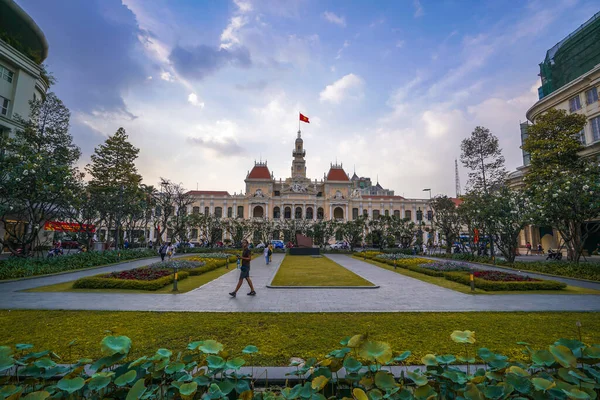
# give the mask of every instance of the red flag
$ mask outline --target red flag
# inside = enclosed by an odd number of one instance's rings
[[[299,120],[306,123],[310,123],[309,120],[309,118],[305,116],[301,113],[299,115]]]

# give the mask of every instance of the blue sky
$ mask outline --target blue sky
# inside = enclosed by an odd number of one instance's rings
[[[137,165],[147,184],[156,184],[161,176],[183,184],[190,189],[240,191],[255,159],[266,159],[276,178],[289,177],[299,110],[311,119],[311,124],[302,126],[307,154],[307,174],[313,179],[321,179],[332,161],[342,163],[347,172],[371,177],[407,197],[422,197],[424,187],[431,187],[434,194],[454,195],[454,159],[460,155],[460,143],[478,124],[487,127],[500,138],[509,170],[521,165],[519,122],[537,98],[539,66],[547,50],[598,11],[598,2],[582,0],[513,1],[423,0],[385,1],[250,0],[218,1],[70,0],[17,0],[45,32],[50,45],[47,63],[58,82],[53,89],[72,111],[71,132],[83,152],[82,165],[88,162],[93,149],[121,126],[126,129],[132,142],[141,149]],[[465,186],[466,172],[461,169],[461,184]]]

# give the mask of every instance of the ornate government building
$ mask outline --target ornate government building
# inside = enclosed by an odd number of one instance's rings
[[[298,131],[292,155],[291,176],[285,179],[276,179],[268,167],[267,162],[256,162],[252,170],[248,172],[245,181],[245,194],[230,194],[225,191],[190,191],[189,194],[194,197],[194,202],[190,207],[189,212],[211,214],[223,218],[267,218],[273,220],[296,219],[312,220],[333,219],[345,221],[357,219],[361,214],[375,219],[380,215],[387,215],[410,219],[416,222],[423,221],[429,225],[429,216],[428,199],[408,199],[395,195],[393,191],[385,189],[378,183],[373,187],[370,178],[358,177],[355,172],[351,178],[340,164],[332,164],[321,180],[312,180],[306,176],[306,153],[300,131]]]

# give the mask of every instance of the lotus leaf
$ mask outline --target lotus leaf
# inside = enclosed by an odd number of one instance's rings
[[[240,394],[239,399],[240,400],[252,400],[254,396],[252,390],[248,389]]]
[[[448,354],[447,355],[437,356],[436,357],[437,362],[441,364],[449,364],[455,361],[456,361],[456,357],[454,355]]]
[[[362,363],[359,362],[359,361],[352,357],[349,357],[344,360],[343,365],[346,370],[346,371],[353,372],[358,372],[362,367]]]
[[[209,368],[212,369],[219,369],[224,367],[225,366],[225,362],[223,358],[218,356],[211,355],[206,357],[206,361]]]
[[[322,366],[321,366],[317,368],[312,372],[312,377],[313,379],[319,376],[325,376],[327,379],[331,379],[332,375],[332,373],[329,368],[326,368]]]
[[[562,392],[566,394],[570,399],[577,399],[586,400],[591,398],[589,394],[587,392],[580,390],[576,388],[572,388],[574,389],[568,390],[569,391],[563,389]]]
[[[439,365],[435,355],[431,354],[428,354],[421,358],[422,363],[427,366],[437,366]]]
[[[562,345],[570,349],[578,359],[580,356],[581,358],[582,354],[581,350],[585,348],[585,344],[577,340],[571,339],[566,339],[562,338],[555,342],[555,345]]]
[[[507,368],[505,372],[514,374],[518,376],[528,376],[529,374],[528,372],[521,368],[517,366],[509,366],[511,367]]]
[[[190,396],[192,395],[197,391],[198,385],[196,382],[189,382],[191,383],[186,383],[182,384],[179,388],[179,391],[182,396]]]
[[[70,379],[65,377],[58,381],[56,386],[60,389],[69,393],[72,393],[82,388],[85,384],[85,380],[81,377],[77,377]]]
[[[51,394],[47,391],[43,390],[42,391],[38,391],[30,393],[24,397],[22,398],[25,400],[43,400],[49,397],[50,395]]]
[[[369,398],[369,400],[379,400],[383,399],[383,394],[380,390],[376,389],[372,389],[367,393]]]
[[[159,348],[156,353],[156,355],[160,358],[170,358],[172,355],[172,351],[169,350],[164,348]]]
[[[491,371],[487,371],[485,375],[489,380],[502,381],[503,378],[503,374],[502,373],[498,371],[490,370]]]
[[[565,381],[574,384],[579,384],[579,379],[573,375],[569,374],[570,369],[564,368],[559,368],[558,371],[558,376]]]
[[[579,380],[577,381],[578,385],[580,383],[579,381],[587,382],[589,383],[593,383],[594,381],[593,379],[589,378],[578,370],[574,369],[570,369],[567,374],[574,377]]]
[[[38,367],[43,368],[50,368],[56,366],[56,363],[49,358],[45,357],[37,360],[33,363]]]
[[[194,380],[200,386],[208,386],[211,384],[210,380],[207,376],[203,375],[198,375],[193,378],[193,382]]]
[[[392,359],[392,352],[390,347],[387,343],[381,342],[371,341],[367,341],[362,344],[359,352],[360,356],[368,360],[372,361],[376,361],[381,364],[385,364]]]
[[[401,362],[403,361],[411,355],[413,353],[410,351],[404,351],[404,352],[394,358],[394,361],[397,362]]]
[[[476,332],[467,330],[465,331],[454,331],[451,335],[451,339],[456,343],[465,343],[474,344],[476,340],[475,339],[475,333]]]
[[[398,398],[401,400],[411,400],[414,398],[411,392],[406,389],[402,389],[398,394]]]
[[[289,366],[300,366],[305,364],[305,360],[297,357],[294,357],[290,359],[290,363]]]
[[[364,387],[369,387],[373,386],[374,382],[374,380],[373,376],[369,374],[370,375],[363,375],[361,379],[359,380],[359,384]]]
[[[428,399],[435,395],[436,395],[436,393],[434,389],[429,385],[425,385],[416,389],[414,393],[415,397],[419,399]]]
[[[126,400],[133,400],[140,399],[142,395],[146,392],[146,388],[144,384],[144,378],[142,378],[136,381],[136,382],[131,388],[128,393],[126,397]]]
[[[102,389],[107,386],[112,381],[111,376],[110,376],[106,374],[98,374],[92,378],[88,383],[88,388],[93,391],[97,391]]]
[[[110,356],[117,354],[128,354],[131,348],[131,339],[126,336],[106,336],[101,342],[102,352]]]
[[[406,373],[408,377],[409,378],[418,386],[423,386],[427,384],[428,382],[428,378],[422,374],[410,371]]]
[[[457,383],[462,385],[468,381],[466,374],[461,371],[451,370],[447,370],[442,373],[442,376],[447,378],[451,380],[452,382]]]
[[[504,396],[504,388],[503,386],[493,385],[489,385],[484,388],[484,396],[489,399],[497,399]]]
[[[469,382],[476,384],[483,383],[481,382],[485,381],[486,377],[485,375],[481,376],[475,376],[469,380],[471,381]]]
[[[120,386],[124,386],[132,382],[136,379],[137,375],[137,374],[135,370],[131,370],[121,375],[114,380],[114,384],[120,387]]]
[[[223,351],[223,345],[220,343],[214,340],[205,340],[199,347],[199,348],[203,353],[208,354],[218,354],[222,349]]]
[[[171,363],[165,368],[165,372],[168,374],[173,374],[181,371],[185,368],[185,364],[180,362],[178,363]]]
[[[142,356],[144,357],[141,357],[129,364],[129,368],[136,367],[138,366],[148,359],[148,357],[146,356]]]
[[[313,393],[310,398],[310,400],[328,400],[322,394],[318,393]]]
[[[232,380],[228,379],[225,379],[225,380],[217,382],[218,387],[219,385],[220,390],[223,394],[227,395],[235,389],[235,384]]]
[[[320,391],[326,386],[329,381],[329,379],[322,375],[316,377],[312,379],[311,385],[312,389],[316,391]]]
[[[237,358],[235,358],[227,360],[226,365],[226,367],[227,369],[238,370],[241,366],[245,364],[245,360],[239,357]]]
[[[15,364],[15,360],[11,357],[0,357],[0,372],[12,368]]]
[[[576,367],[577,360],[570,349],[568,347],[561,345],[555,345],[553,346],[549,346],[550,351],[558,363],[559,363],[564,367]]]
[[[350,348],[346,347],[344,347],[344,348],[330,352],[329,354],[331,357],[340,358],[344,358],[346,354],[348,354],[351,350]]]
[[[551,366],[556,362],[554,357],[553,356],[549,351],[545,350],[538,350],[533,353],[531,357],[533,362],[537,365],[550,366]]]
[[[523,394],[528,394],[531,390],[531,384],[528,378],[523,376],[513,375],[515,374],[508,374],[505,379],[506,383],[510,384],[513,387],[519,392]]]
[[[546,379],[534,377],[535,378],[531,378],[531,382],[534,386],[536,390],[545,391],[546,391],[556,386],[555,382]]]
[[[369,399],[366,394],[362,389],[358,388],[354,388],[352,392],[353,395],[356,400],[369,400]]]
[[[310,382],[306,382],[301,388],[300,393],[300,397],[305,398],[309,398],[312,396],[313,392]]]
[[[484,400],[484,396],[483,395],[476,385],[473,384],[468,382],[466,390],[464,391],[464,395],[465,399],[470,400]]]
[[[600,358],[600,348],[596,347],[586,347],[583,351],[583,355],[588,358],[596,359]]]
[[[18,393],[23,390],[20,386],[10,385],[7,385],[0,387],[0,396],[3,396],[3,398],[7,398],[11,396],[16,393]]]
[[[252,345],[248,345],[241,351],[245,354],[251,354],[256,353],[258,352],[258,348],[256,346]]]
[[[600,371],[586,365],[584,365],[583,369],[595,378],[596,382],[600,383]]]
[[[366,335],[356,335],[352,337],[348,340],[347,347],[354,348],[356,348],[360,346],[366,339],[367,338]]]
[[[250,385],[248,380],[240,379],[242,380],[238,380],[235,384],[235,388],[236,392],[241,394],[251,390]]]
[[[470,363],[471,364],[476,362],[476,359],[474,357],[470,357],[458,356],[457,359],[462,362],[466,363]]]
[[[22,351],[30,349],[34,347],[32,344],[25,344],[21,343],[16,345],[15,347],[17,351]]]
[[[508,366],[508,362],[504,360],[498,359],[496,359],[489,362],[488,363],[489,366],[496,370],[500,370],[505,368]]]
[[[341,346],[342,345],[343,346],[347,346],[349,341],[351,338],[352,337],[348,336],[344,338],[340,341]]]

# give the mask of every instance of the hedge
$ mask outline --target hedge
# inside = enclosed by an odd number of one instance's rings
[[[541,290],[560,290],[565,289],[567,285],[563,283],[549,280],[535,281],[490,281],[474,277],[475,288],[482,289],[488,291],[518,291]],[[467,285],[470,285],[470,277],[468,273],[452,272],[445,272],[445,279]]]
[[[73,288],[78,289],[119,289],[142,290],[153,291],[158,290],[173,282],[173,275],[169,275],[152,281],[132,280],[108,278],[100,276],[85,277],[79,279],[73,283]],[[178,280],[180,281],[187,278],[190,274],[186,271],[178,271]]]

